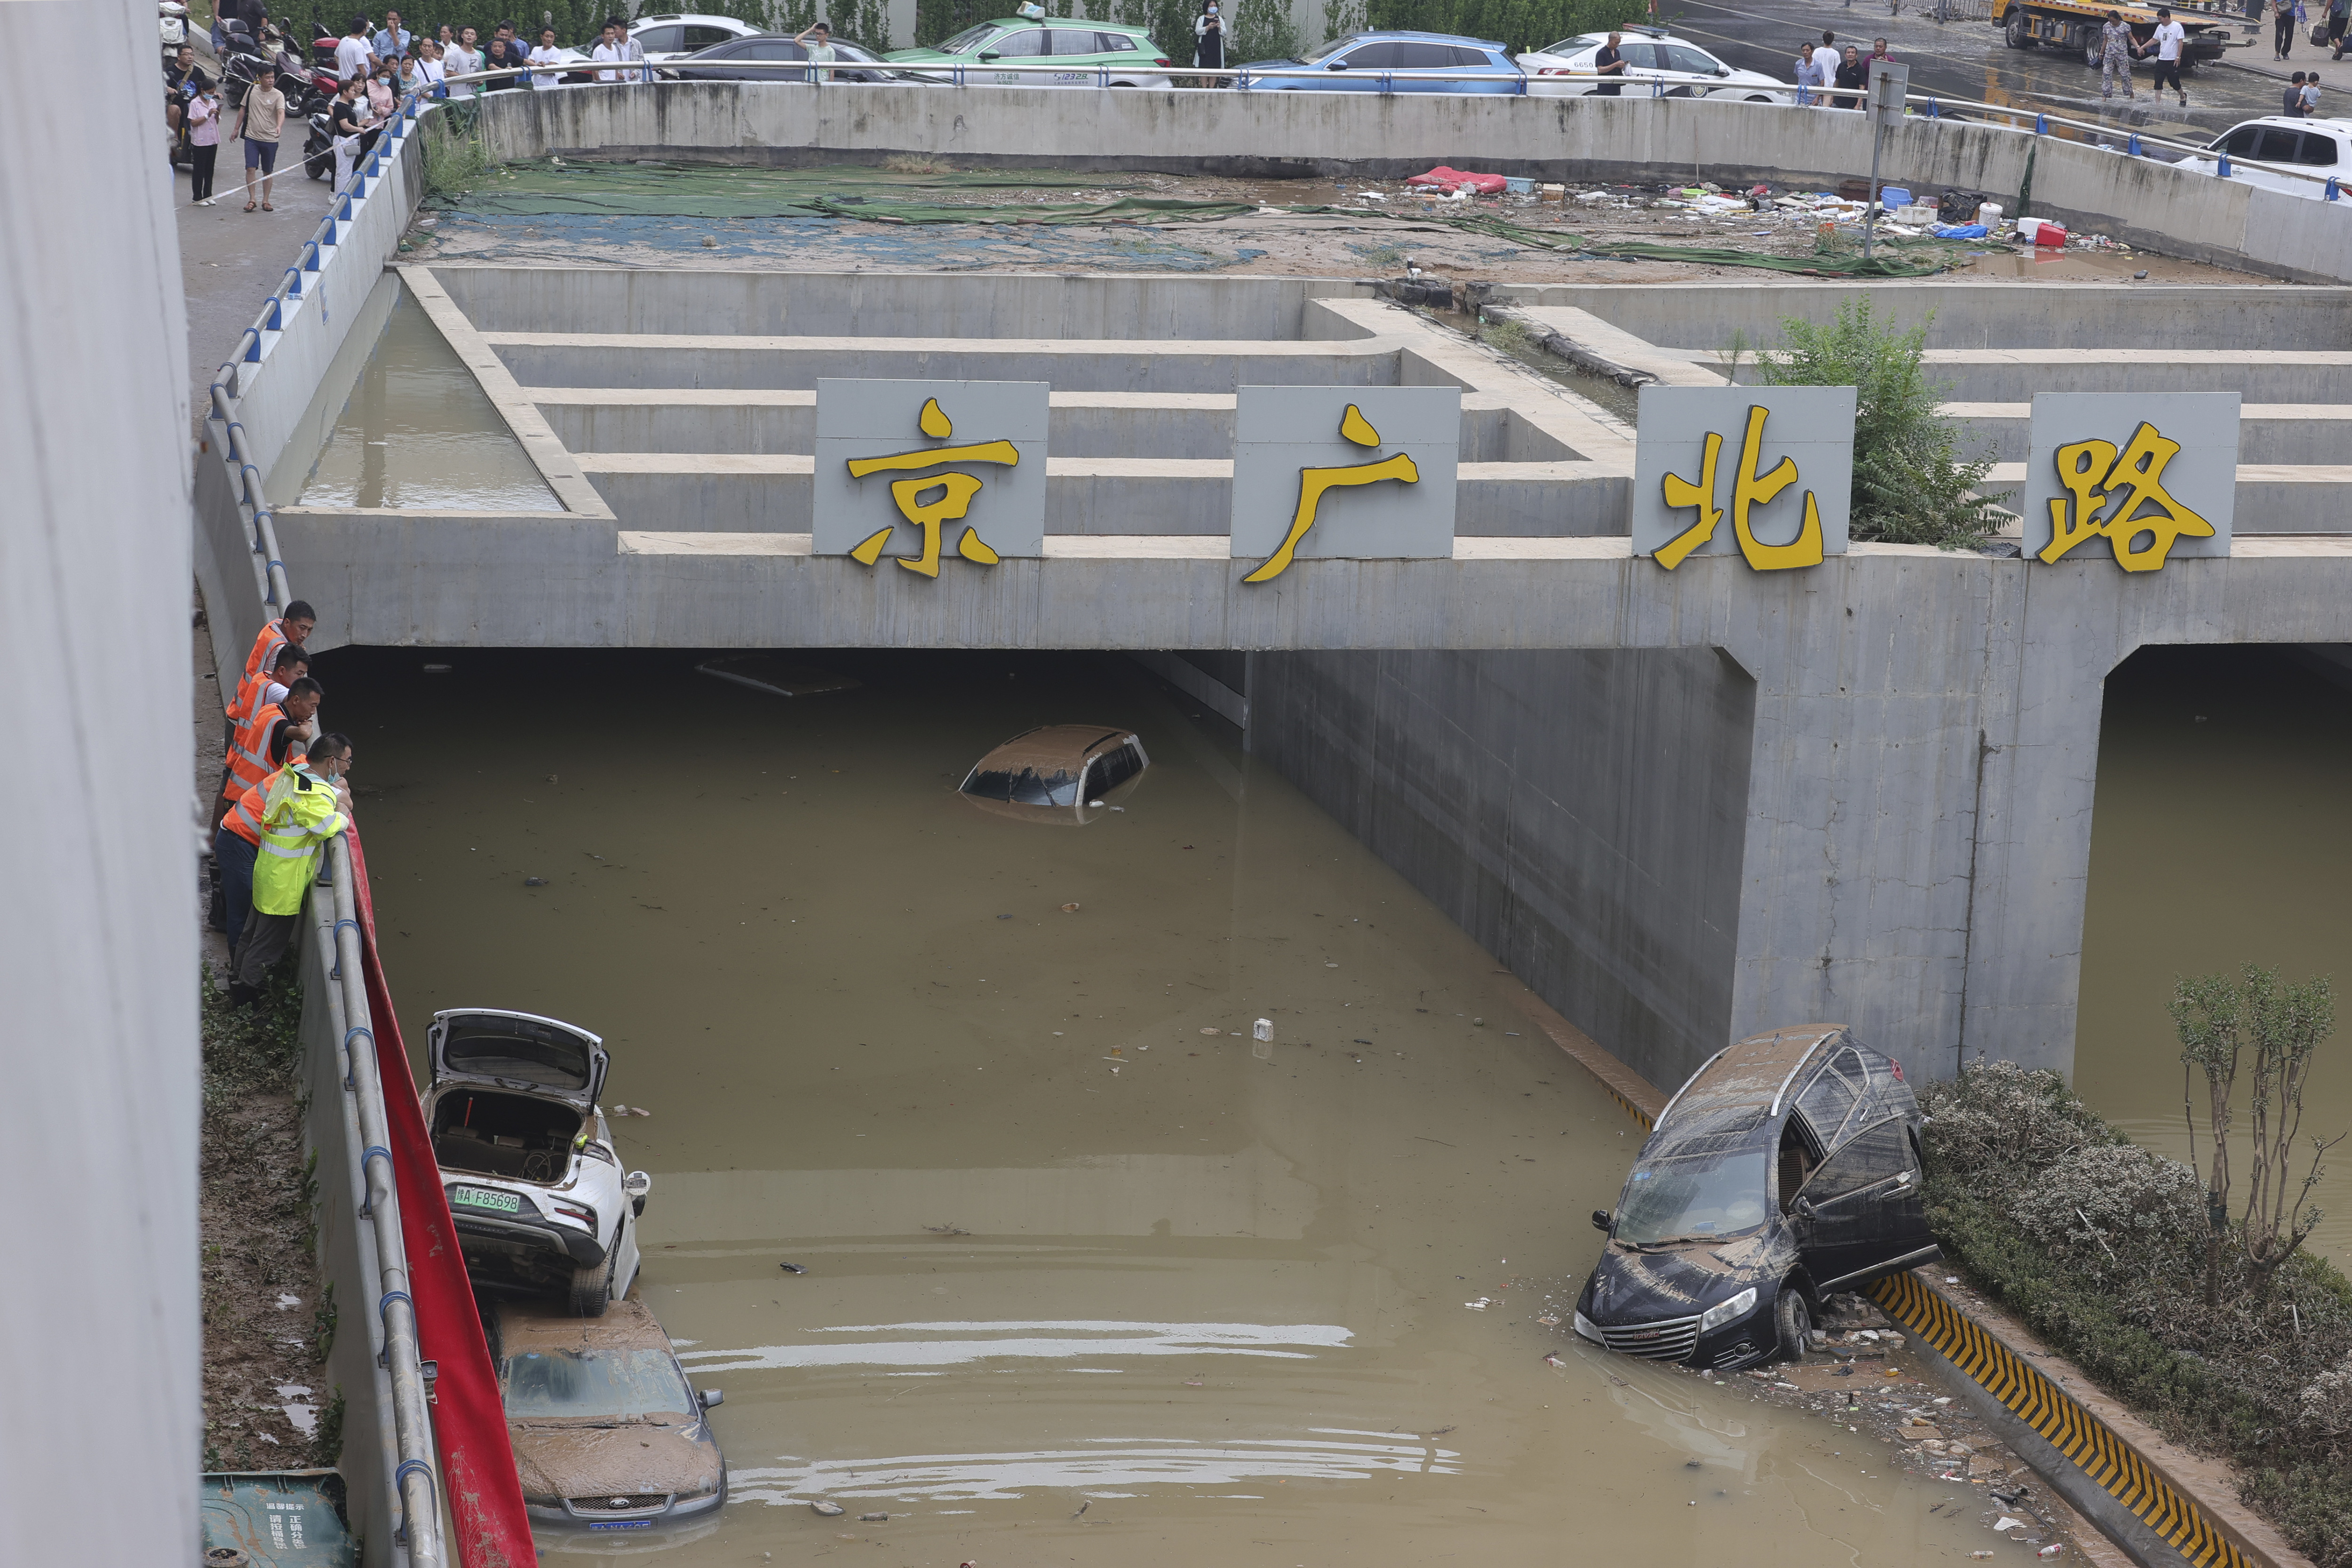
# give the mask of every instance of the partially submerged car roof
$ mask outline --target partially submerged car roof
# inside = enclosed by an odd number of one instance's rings
[[[650,1349],[670,1351],[672,1342],[641,1300],[633,1297],[611,1302],[604,1316],[579,1317],[547,1302],[532,1300],[504,1299],[495,1304],[498,1354],[502,1359],[531,1352],[580,1354],[584,1352]]]
[[[1748,1037],[1718,1052],[1684,1084],[1659,1116],[1651,1141],[1667,1134],[1677,1150],[1701,1152],[1700,1144],[1727,1149],[1761,1134],[1782,1109],[1783,1092],[1807,1060],[1824,1043],[1846,1033],[1843,1024],[1810,1024],[1785,1028]]]

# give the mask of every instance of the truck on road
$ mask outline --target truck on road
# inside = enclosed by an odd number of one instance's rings
[[[2095,5],[2077,0],[1995,0],[1990,20],[2001,30],[2010,47],[2021,49],[2045,47],[2072,51],[2095,70],[2102,66],[2102,28],[2110,9],[2120,11],[2140,46],[2148,45],[2158,23],[2153,5]],[[2230,29],[2241,20],[2235,14],[2190,10],[2184,5],[2174,7],[2173,17],[2186,31],[2181,62],[2184,72],[2221,57],[2231,47],[2240,46],[2230,37]]]

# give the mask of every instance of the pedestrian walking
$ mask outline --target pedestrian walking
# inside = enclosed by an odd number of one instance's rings
[[[2274,60],[2284,61],[2288,58],[2293,46],[2297,18],[2301,8],[2300,0],[2272,0],[2271,11],[2273,26]]]
[[[220,132],[221,105],[216,87],[200,73],[194,78],[200,86],[187,103],[190,151],[191,200],[196,202],[209,201],[213,193]]]
[[[2131,60],[2137,46],[2131,28],[2118,10],[2110,9],[2101,30],[2102,98],[2112,99],[2118,80],[2127,101],[2136,98],[2131,74]]]
[[[231,964],[231,1005],[249,1007],[260,998],[262,980],[292,945],[303,901],[324,845],[349,826],[348,789],[339,783],[350,761],[350,740],[339,735],[320,737],[290,769],[284,787],[272,792],[260,822],[250,895],[251,906]]]
[[[555,68],[562,64],[562,52],[557,45],[555,30],[550,26],[541,30],[539,43],[527,57],[528,62],[535,66],[548,66],[549,70],[533,72],[531,82],[534,89],[551,89],[561,84],[562,72]]]
[[[2352,0],[2331,0],[2326,26],[2326,35],[2331,52],[2331,58],[2340,60],[2345,47],[2347,22],[2352,20]]]
[[[276,160],[287,114],[287,99],[278,88],[275,66],[265,64],[260,66],[241,106],[236,131],[244,149],[247,200],[243,210],[249,214],[257,209],[257,172],[258,172],[258,206],[264,211],[275,211],[270,197]]]
[[[2180,106],[2186,108],[2188,103],[2180,72],[2181,53],[2185,44],[2185,26],[2174,20],[2168,6],[2158,6],[2156,13],[2158,19],[2150,45],[2142,48],[2153,47],[2157,57],[2155,91],[2159,99],[2168,80],[2178,95]]]
[[[838,56],[830,42],[829,24],[819,19],[795,37],[794,41],[803,46],[805,57],[812,68],[809,73],[812,81],[820,85],[830,83],[833,78],[833,66]],[[630,47],[637,48],[632,40]]]
[[[1220,0],[1205,0],[1194,20],[1196,44],[1193,63],[1197,69],[1220,70],[1224,68],[1224,26]],[[1213,85],[1223,86],[1222,78]]]

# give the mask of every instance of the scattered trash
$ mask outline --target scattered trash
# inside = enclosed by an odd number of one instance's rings
[[[1260,1041],[1271,1041],[1273,1028],[1271,1019],[1265,1018],[1256,1019],[1252,1027],[1253,1038]]]
[[[1988,237],[1989,232],[1987,226],[1981,224],[1958,225],[1940,224],[1934,225],[1931,231],[1935,237],[1951,239],[1972,239]]]
[[[1474,1017],[1471,1020],[1474,1027],[1478,1027],[1483,1028],[1485,1020],[1482,1017]]]
[[[1198,1031],[1204,1036],[1214,1036],[1219,1035],[1224,1031],[1216,1028],[1211,1027],[1203,1027]]]
[[[808,1267],[792,1262],[786,1261],[780,1263],[780,1268],[789,1273],[799,1275],[809,1272]]]
[[[1549,1327],[1558,1327],[1562,1320],[1555,1312],[1548,1312],[1538,1316],[1538,1321],[1539,1325]]]
[[[1090,1500],[1082,1501],[1076,1511],[1070,1516],[1071,1520],[1075,1521],[1086,1512],[1090,1506]]]
[[[1566,1363],[1555,1354],[1548,1354],[1542,1358],[1544,1364],[1557,1368],[1565,1366]]]
[[[971,1234],[961,1228],[950,1224],[946,1225],[928,1226],[924,1228],[927,1231],[949,1237],[962,1237]]]
[[[2004,1532],[2012,1529],[2023,1529],[2027,1521],[2010,1516],[2003,1515],[1992,1527],[1998,1532]]]
[[[1464,1302],[1466,1309],[1474,1311],[1484,1312],[1493,1303],[1490,1298],[1482,1297],[1475,1301]]]
[[[529,887],[543,887],[549,885],[548,880],[535,876],[527,876],[524,880],[524,886]]]
[[[1566,196],[1565,185],[1557,183],[1547,183],[1538,186],[1537,193],[1538,202],[1546,204],[1563,204]]]
[[[2047,1560],[2055,1558],[2063,1554],[2063,1544],[2054,1542],[2040,1548],[2036,1554],[2038,1558]]]
[[[1955,1276],[1946,1276],[1944,1282],[1948,1284],[1956,1285],[1960,1282],[1958,1277]]]
[[[2149,274],[2146,271],[2142,270],[2137,272],[2133,275],[2136,279],[2146,279]],[[1947,1282],[1958,1282],[1948,1281]]]
[[[1969,1552],[1969,1558],[1979,1560],[1991,1558],[1996,1554],[1990,1551],[1981,1550]]]
[[[859,1519],[861,1522],[880,1522],[887,1521],[890,1516],[882,1512],[860,1514]]]
[[[1186,1379],[1184,1386],[1192,1387],[1199,1387],[1203,1385],[1204,1380],[1198,1377]]]
[[[845,1513],[845,1509],[840,1505],[826,1500],[816,1500],[809,1504],[814,1513],[825,1517],[837,1517]]]
[[[1484,194],[1496,194],[1506,190],[1509,183],[1506,176],[1461,171],[1441,164],[1419,175],[1409,178],[1405,183],[1409,186],[1433,188],[1452,192],[1466,190]]]
[[[1063,904],[1060,907],[1062,913],[1076,913],[1080,907],[1079,904],[1074,902]]]

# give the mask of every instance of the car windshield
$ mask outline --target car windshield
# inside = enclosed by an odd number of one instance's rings
[[[1616,1240],[1637,1246],[1653,1246],[1676,1240],[1710,1240],[1753,1229],[1764,1222],[1768,1207],[1766,1150],[1753,1145],[1734,1151],[1669,1156],[1642,1161],[1628,1179],[1612,1232]]]
[[[1014,769],[976,771],[962,791],[976,798],[1026,805],[1063,807],[1076,804],[1079,773],[1062,768],[1041,768],[1025,767]]]
[[[1594,47],[1601,42],[1605,42],[1605,35],[1597,38],[1590,35],[1572,37],[1552,44],[1537,52],[1549,55],[1569,56]]]
[[[937,52],[948,54],[965,54],[997,31],[993,24],[983,24],[967,29],[942,41],[935,47]]]
[[[1355,37],[1343,37],[1327,42],[1297,57],[1303,63],[1309,64],[1318,63],[1346,47],[1356,41]]]
[[[660,1415],[690,1416],[696,1403],[672,1357],[656,1349],[525,1352],[508,1358],[503,1367],[504,1400],[509,1418],[554,1417],[631,1419]]]

